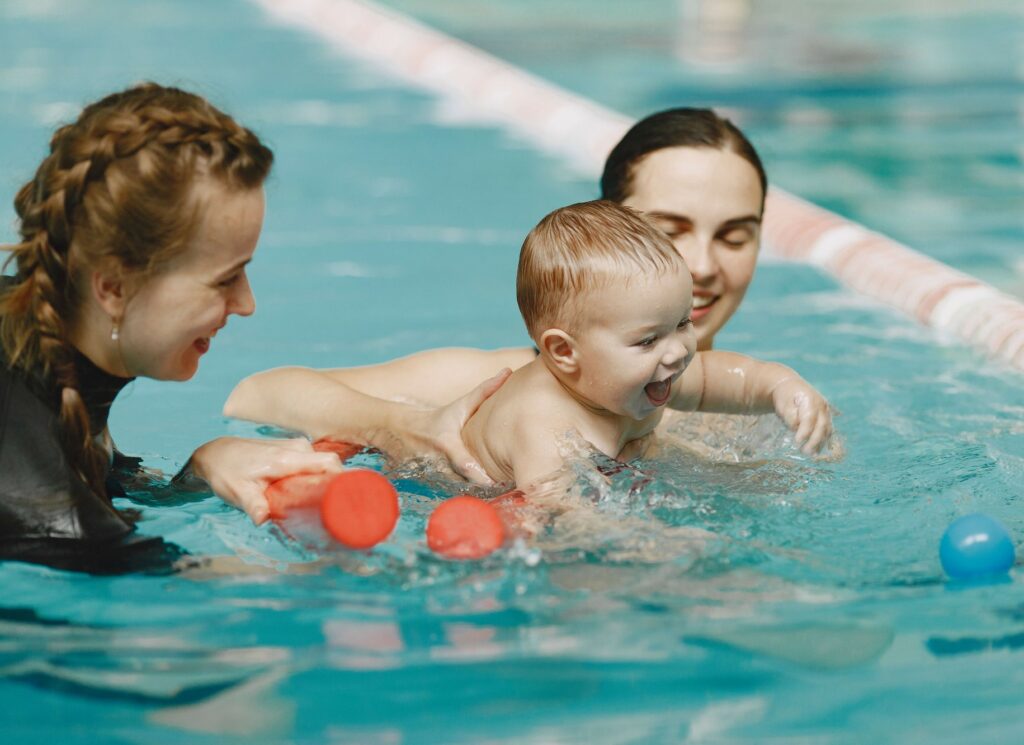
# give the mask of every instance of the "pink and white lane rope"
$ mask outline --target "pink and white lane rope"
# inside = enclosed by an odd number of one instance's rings
[[[564,159],[584,173],[596,176],[607,154],[632,123],[627,117],[565,90],[478,49],[394,11],[365,0],[252,0],[279,22],[299,27],[320,37],[345,54],[384,70],[407,84],[431,92],[451,108],[478,122],[501,126],[542,151]],[[777,256],[818,266],[852,289],[901,310],[925,324],[979,347],[1024,371],[1024,304],[987,284],[875,232],[773,187],[768,196],[763,234],[766,249]]]

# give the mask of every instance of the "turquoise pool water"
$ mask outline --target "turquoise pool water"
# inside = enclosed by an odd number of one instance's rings
[[[590,743],[737,742],[1018,742],[1024,706],[1019,652],[1024,643],[1024,592],[1018,572],[999,583],[965,587],[944,581],[937,560],[938,537],[955,516],[989,511],[1023,537],[1024,407],[1021,378],[873,303],[858,299],[809,267],[766,263],[721,345],[794,365],[836,403],[848,456],[838,464],[796,458],[772,421],[744,423],[717,460],[680,452],[646,465],[658,478],[638,490],[627,473],[597,495],[603,514],[633,514],[644,527],[515,550],[480,563],[455,565],[431,559],[421,541],[423,517],[450,484],[415,468],[397,472],[405,512],[395,539],[371,556],[312,550],[210,499],[144,498],[145,528],[202,555],[241,557],[241,565],[204,576],[91,578],[18,564],[1,564],[0,726],[10,742]],[[224,329],[196,379],[184,385],[134,383],[115,408],[111,426],[120,447],[170,471],[180,465],[197,443],[220,434],[258,431],[216,413],[236,379],[273,364],[356,365],[439,344],[508,345],[525,341],[511,287],[517,249],[524,231],[553,206],[595,196],[595,187],[492,129],[439,124],[432,100],[337,56],[298,32],[275,28],[246,2],[163,2],[0,4],[0,187],[11,197],[42,153],[49,129],[82,102],[138,79],[175,81],[206,93],[270,139],[278,156],[265,235],[251,273],[259,312]],[[562,84],[634,115],[688,99],[731,106],[749,126],[778,183],[1015,291],[1021,226],[1019,79],[974,54],[1020,37],[1022,18],[1010,3],[924,18],[889,3],[885,22],[862,16],[803,17],[786,38],[812,39],[816,29],[877,50],[870,67],[811,72],[779,54],[768,31],[754,31],[753,58],[730,70],[683,67],[668,27],[676,4],[644,2],[644,9],[576,33],[581,4],[431,4],[394,4]],[[674,526],[698,526],[720,537],[697,552],[673,536]],[[907,67],[893,49],[934,50],[944,65]],[[591,16],[614,18],[616,3],[587,3]],[[900,113],[916,102],[921,115],[908,124]],[[572,38],[557,55],[549,41]],[[6,198],[0,221],[14,218]]]

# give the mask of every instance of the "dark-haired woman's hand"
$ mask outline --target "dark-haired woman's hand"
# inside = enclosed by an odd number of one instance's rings
[[[398,461],[424,457],[443,459],[458,476],[477,483],[488,484],[492,481],[464,446],[461,435],[463,426],[484,401],[502,385],[511,373],[507,368],[477,385],[473,390],[443,406],[409,403],[407,399],[415,397],[415,381],[422,381],[424,390],[434,394],[436,376],[460,376],[455,384],[443,388],[467,391],[466,370],[484,370],[478,379],[495,368],[491,354],[475,352],[476,357],[469,360],[458,349],[457,360],[440,366],[429,360],[406,358],[400,371],[391,372],[407,382],[410,394],[399,401],[376,389],[368,395],[324,372],[298,367],[277,368],[250,376],[237,385],[223,408],[225,415],[270,423],[305,433],[316,440],[327,439],[373,446]],[[426,395],[425,400],[436,401],[434,395]]]
[[[263,523],[268,518],[269,510],[265,490],[270,483],[286,476],[301,473],[325,473],[341,472],[342,466],[339,457],[333,452],[316,452],[309,441],[303,438],[283,440],[260,440],[231,437],[222,437],[204,444],[193,454],[188,467],[192,475],[205,480],[211,489],[226,502],[244,510],[257,525]]]
[[[399,458],[428,455],[437,455],[444,459],[456,474],[473,483],[488,485],[494,483],[466,447],[462,438],[462,429],[483,402],[499,389],[511,374],[511,369],[505,368],[496,375],[484,381],[471,391],[447,405],[437,408],[422,408],[408,407],[402,413],[400,423],[396,423],[394,433],[401,441],[386,448],[389,454]]]

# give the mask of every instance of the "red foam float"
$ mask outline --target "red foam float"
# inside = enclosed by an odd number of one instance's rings
[[[386,539],[394,528],[399,516],[399,502],[397,492],[391,483],[377,472],[364,469],[353,469],[337,475],[327,484],[321,503],[321,520],[326,530],[338,541],[349,548],[358,549],[367,549]]]
[[[326,438],[322,438],[313,442],[312,447],[314,451],[321,452],[333,452],[337,454],[342,461],[344,461],[362,451],[365,447],[359,444]]]
[[[338,474],[334,473],[300,473],[287,476],[270,483],[265,491],[269,507],[269,518],[274,519],[284,519],[291,510],[317,507],[320,504],[328,483]],[[364,449],[362,445],[327,438],[323,438],[312,443],[313,450],[319,452],[334,452],[343,462]]]
[[[275,481],[269,484],[265,492],[269,507],[269,518],[274,519],[284,519],[291,510],[315,507],[319,505],[325,492],[327,485],[337,474],[333,473],[320,473],[316,474],[294,474]]]
[[[460,495],[447,500],[436,508],[429,519],[427,527],[427,542],[430,549],[439,554],[453,559],[477,559],[485,557],[496,550],[504,543],[506,535],[505,525],[500,512],[493,504],[469,495]]]

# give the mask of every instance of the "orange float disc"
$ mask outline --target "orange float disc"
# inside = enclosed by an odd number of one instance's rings
[[[526,538],[532,537],[534,530],[529,526],[528,511],[528,502],[523,492],[517,489],[502,494],[494,498],[491,502],[497,510],[506,529],[506,540],[510,537],[515,538],[521,537]]]
[[[459,495],[445,501],[434,510],[427,524],[427,542],[430,549],[439,554],[453,559],[477,559],[485,557],[500,547],[505,541],[505,527],[499,511],[490,503],[469,495]]]
[[[399,517],[399,504],[396,490],[388,480],[377,472],[365,469],[353,469],[337,475],[328,483],[321,505],[321,519],[326,530],[338,541],[347,547],[355,549],[369,548],[386,539],[393,529]]]
[[[358,444],[327,438],[323,438],[313,442],[312,446],[313,450],[319,452],[333,452],[337,454],[342,461],[344,461],[363,450],[364,446]]]
[[[524,492],[517,489],[515,489],[504,493],[494,498],[493,502],[499,510],[513,510],[517,508],[525,506],[527,502]]]

